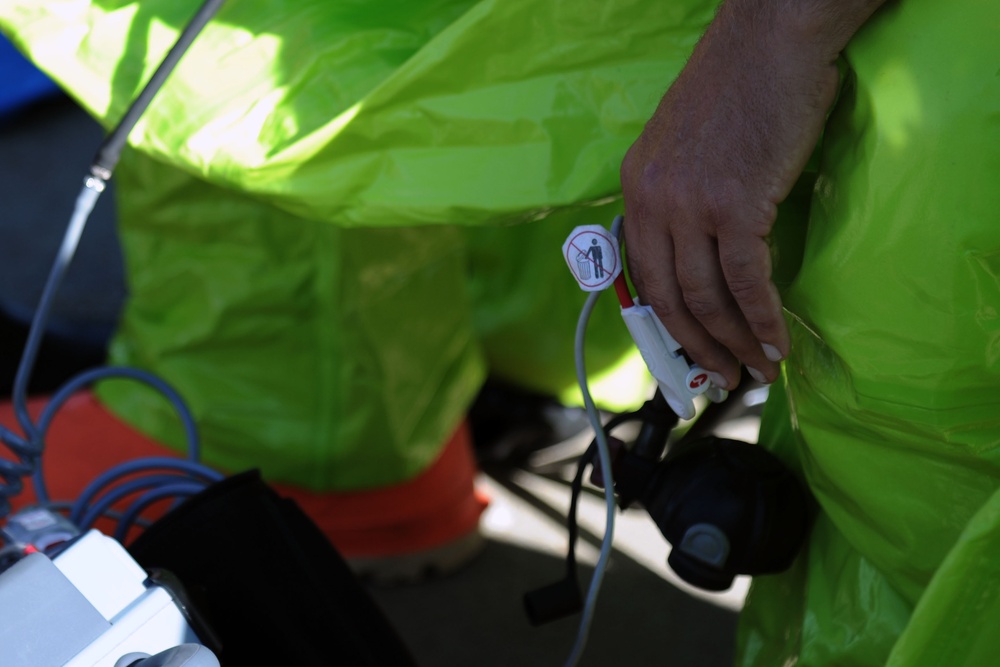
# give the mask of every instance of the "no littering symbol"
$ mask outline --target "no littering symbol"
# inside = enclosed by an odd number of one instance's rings
[[[589,225],[576,228],[564,244],[563,249],[565,259],[576,280],[585,291],[600,291],[611,285],[621,270],[620,259],[617,242],[608,230],[598,225]]]

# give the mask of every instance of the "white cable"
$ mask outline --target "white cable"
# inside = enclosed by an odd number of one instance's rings
[[[610,556],[613,539],[616,507],[610,452],[599,414],[590,393],[585,366],[585,333],[591,315],[601,292],[591,292],[581,311],[577,326],[574,345],[574,351],[577,377],[587,413],[594,431],[604,483],[606,507],[606,526],[599,557],[589,587],[576,639],[570,654],[564,667],[574,667],[578,662],[586,646],[595,609],[597,597]],[[613,235],[618,238],[623,218],[619,216],[614,219],[611,230]]]

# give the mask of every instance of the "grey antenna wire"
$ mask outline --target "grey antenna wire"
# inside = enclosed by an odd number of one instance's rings
[[[165,81],[197,36],[222,5],[225,0],[206,0],[189,22],[113,131],[109,134],[99,148],[91,166],[91,175],[104,181],[109,180],[125,145],[129,134]]]

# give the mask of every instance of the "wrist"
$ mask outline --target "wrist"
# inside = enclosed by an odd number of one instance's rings
[[[813,53],[829,62],[835,60],[853,36],[886,0],[724,0],[716,20],[725,23],[734,34],[752,34],[755,45],[793,48],[801,55]]]

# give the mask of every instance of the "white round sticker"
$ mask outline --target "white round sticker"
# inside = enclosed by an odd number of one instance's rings
[[[611,285],[622,269],[618,242],[607,229],[599,225],[585,225],[574,229],[563,246],[563,254],[571,272],[583,290],[592,292],[605,289]]]

